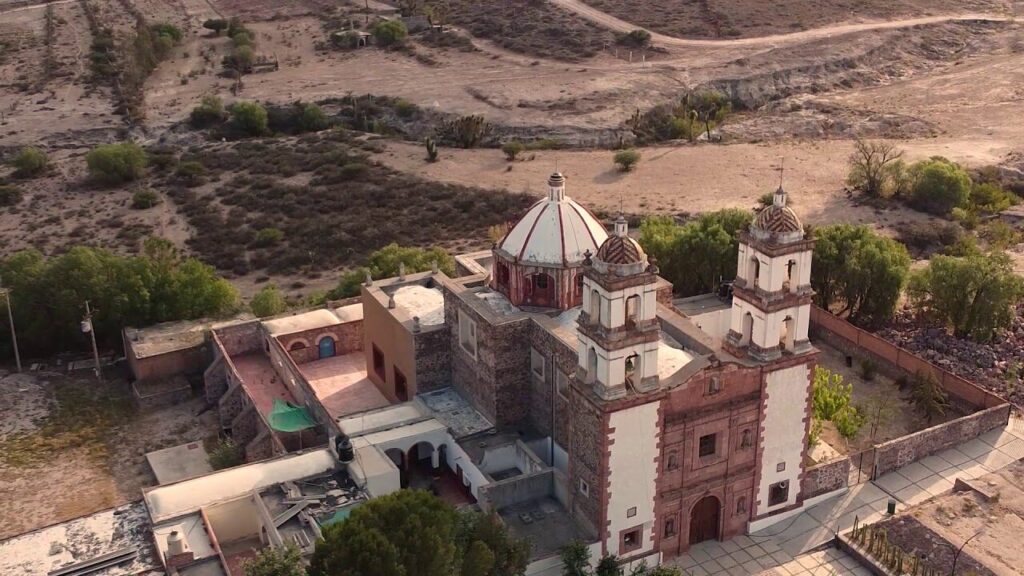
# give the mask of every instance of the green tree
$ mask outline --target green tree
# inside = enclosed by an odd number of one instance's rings
[[[894,167],[899,161],[904,153],[888,142],[870,142],[858,138],[855,142],[854,150],[849,159],[849,173],[846,182],[853,188],[870,197],[880,197],[892,195],[896,192],[898,172],[894,171]]]
[[[298,129],[302,132],[313,132],[323,130],[328,127],[329,122],[325,114],[317,104],[311,103],[299,103],[297,106],[297,123]]]
[[[725,94],[715,91],[704,91],[691,94],[690,106],[696,114],[696,119],[704,124],[707,138],[711,142],[711,129],[722,123],[727,115],[731,112],[731,103]]]
[[[931,425],[934,418],[943,416],[949,406],[948,397],[945,391],[931,373],[916,372],[911,385],[911,399],[914,405],[926,419],[927,424]]]
[[[969,201],[972,183],[967,172],[954,163],[941,157],[934,157],[928,160],[919,162],[912,166],[911,171],[913,180],[911,202],[915,208],[934,214],[944,216],[949,215],[953,209],[966,207]]]
[[[841,374],[832,372],[820,366],[816,366],[812,385],[813,391],[813,412],[815,417],[821,420],[832,420],[840,412],[846,409],[850,404],[852,396],[852,384],[844,384],[844,380]]]
[[[494,570],[495,560],[493,552],[482,541],[475,541],[470,545],[463,558],[461,566],[461,576],[489,576]]]
[[[373,499],[353,511],[345,521],[329,526],[323,530],[323,539],[318,542],[309,567],[309,576],[450,576],[456,572],[457,552],[455,541],[456,512],[436,497],[424,491],[403,490],[385,496]]]
[[[272,316],[283,313],[288,309],[288,305],[283,295],[276,285],[269,284],[261,289],[252,299],[250,303],[250,307],[254,315],[261,318]]]
[[[269,546],[260,550],[256,557],[244,563],[245,576],[307,576],[303,565],[302,552],[293,544],[289,543],[282,547]]]
[[[237,102],[230,107],[231,121],[234,128],[240,132],[250,136],[259,136],[267,133],[268,123],[267,111],[263,106],[255,102]]]
[[[594,572],[594,576],[623,576],[623,571],[618,559],[615,555],[606,555],[600,559]]]
[[[624,172],[628,172],[632,171],[640,160],[641,156],[637,150],[633,149],[627,149],[616,152],[613,158],[614,163],[618,166],[620,171]]]
[[[87,166],[91,177],[97,181],[107,184],[114,185],[132,181],[140,178],[144,175],[147,158],[144,150],[133,142],[123,142],[115,144],[100,145],[90,151],[86,157]]]
[[[971,207],[976,211],[988,214],[993,214],[1001,212],[1019,203],[1020,199],[1014,194],[1003,189],[995,184],[987,183],[976,183],[971,187],[970,200]]]
[[[579,541],[574,541],[561,549],[561,556],[563,567],[562,576],[588,576],[591,574],[590,565],[590,552],[588,547],[583,543]]]
[[[517,156],[525,150],[525,146],[520,142],[515,140],[504,143],[502,146],[502,151],[510,162],[515,160]]]
[[[233,52],[224,58],[224,65],[241,73],[249,72],[255,60],[255,53],[250,46],[246,45],[236,46]]]
[[[473,558],[468,567],[474,570],[479,570],[490,564],[490,568],[482,573],[486,576],[520,576],[525,573],[530,558],[530,545],[528,541],[513,538],[500,518],[493,514],[470,511],[460,511],[457,521],[456,534],[456,543],[459,550],[463,551],[463,576],[468,576],[466,559],[472,554]],[[476,575],[482,572],[471,572]]]
[[[327,293],[327,297],[333,299],[353,297],[360,293],[360,285],[364,282],[367,272],[375,279],[394,277],[399,274],[401,264],[405,265],[406,273],[415,273],[431,270],[435,262],[440,271],[451,276],[455,271],[454,259],[444,250],[436,247],[427,249],[415,247],[403,247],[393,243],[372,253],[363,267],[349,272],[344,275],[336,288]]]
[[[202,98],[201,104],[193,109],[190,114],[189,121],[190,125],[195,128],[204,128],[224,122],[227,118],[227,113],[220,98],[214,95],[207,95]]]
[[[160,197],[154,190],[147,188],[143,188],[133,193],[131,204],[131,208],[142,210],[152,208],[161,202]]]
[[[384,20],[375,24],[371,30],[371,32],[379,45],[383,47],[392,47],[401,46],[405,41],[408,35],[408,31],[406,25],[399,20]]]
[[[863,324],[877,323],[891,318],[908,279],[911,261],[909,254],[902,244],[878,234],[866,226],[835,225],[815,229],[814,264],[811,271],[811,284],[816,293],[816,303],[823,308],[831,310],[839,306],[838,314],[848,314],[851,322]]]
[[[653,217],[645,219],[641,225],[639,241],[648,255],[656,258],[661,275],[673,283],[675,292],[682,296],[691,296],[716,290],[720,282],[734,278],[737,269],[738,247],[738,238],[741,231],[749,227],[753,217],[750,212],[737,209],[727,209],[702,215],[696,219],[680,226],[671,217]]]
[[[21,178],[28,178],[40,175],[45,171],[48,165],[48,157],[43,151],[35,147],[28,146],[22,148],[11,162],[16,169],[15,176]]]
[[[219,36],[224,29],[225,31],[228,27],[228,22],[223,19],[209,19],[203,22],[203,27],[210,30],[214,31],[215,35]]]
[[[1015,315],[1014,306],[1024,298],[1024,279],[1014,273],[1012,262],[1007,254],[999,253],[984,254],[975,248],[968,248],[963,256],[935,255],[925,268],[912,275],[908,290],[911,301],[919,313],[933,317],[953,329],[956,336],[985,342],[1010,325]]]

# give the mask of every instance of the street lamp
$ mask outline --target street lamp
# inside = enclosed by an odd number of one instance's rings
[[[81,323],[81,331],[90,335],[94,361],[94,372],[99,382],[103,381],[95,335],[93,327],[92,317],[93,313],[87,300],[85,303],[86,314]]]
[[[955,571],[958,559],[961,554],[965,548],[972,540],[981,535],[985,528],[983,527],[970,537],[955,551],[950,576],[955,576]]]
[[[9,290],[0,286],[0,293],[2,293],[5,299],[7,310],[12,341],[15,357],[17,370],[20,374],[22,370],[20,355],[15,328]]]

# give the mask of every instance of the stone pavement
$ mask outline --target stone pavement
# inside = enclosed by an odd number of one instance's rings
[[[928,457],[870,482],[851,487],[848,491],[805,510],[800,514],[748,536],[741,536],[726,542],[705,542],[694,546],[688,554],[672,559],[669,563],[684,569],[684,574],[690,576],[720,575],[739,576],[845,576],[870,574],[851,558],[836,549],[822,549],[837,533],[849,530],[857,517],[861,522],[873,523],[884,517],[888,500],[893,497],[902,508],[913,505],[952,489],[955,478],[972,479],[1004,467],[1024,457],[1024,420],[1013,417],[1005,428],[992,431],[958,446]]]

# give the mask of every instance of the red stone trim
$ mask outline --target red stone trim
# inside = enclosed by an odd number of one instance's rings
[[[524,241],[523,246],[517,256],[517,261],[522,259],[524,253],[526,249],[529,245],[529,241],[534,231],[536,226],[547,209],[549,208],[550,204],[543,207],[542,209],[537,215]]]
[[[591,241],[596,247],[600,247],[590,230],[589,225],[586,228]],[[596,221],[600,223],[602,221],[592,212],[588,209],[584,207],[583,209]],[[585,222],[584,215],[580,214],[576,204],[569,204],[581,219]]]
[[[559,203],[556,208],[558,212],[559,226],[559,238],[561,246],[561,252],[563,265],[567,265],[568,263],[566,259],[566,250],[565,231],[562,211],[562,207]]]
[[[508,229],[505,234],[502,238],[497,244],[498,248],[502,249],[503,246],[508,237],[511,232],[515,227],[515,223],[517,223],[528,214],[532,210],[537,206],[545,202],[547,199],[542,199],[537,201],[522,213],[522,215],[515,219]]]
[[[774,244],[766,240],[757,239],[747,231],[742,231],[739,236],[739,242],[747,245],[770,257],[776,257],[785,255],[813,250],[815,243],[815,239],[807,239],[785,244]]]

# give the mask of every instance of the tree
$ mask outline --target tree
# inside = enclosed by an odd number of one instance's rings
[[[425,491],[402,490],[370,501],[354,510],[345,521],[323,529],[323,539],[318,542],[309,567],[309,576],[451,576],[455,571],[457,550],[455,540],[456,512],[441,500]]]
[[[276,285],[268,284],[259,291],[252,299],[250,303],[250,307],[254,315],[261,318],[272,316],[283,313],[287,310],[288,306],[283,295]]]
[[[944,416],[949,404],[946,392],[931,373],[919,372],[915,373],[911,386],[911,399],[914,405],[926,419],[926,423],[930,426],[934,418]]]
[[[254,102],[237,102],[230,107],[231,121],[233,127],[242,133],[252,136],[258,136],[266,133],[268,126],[268,119],[266,109],[258,103]]]
[[[241,448],[232,440],[228,438],[222,438],[217,443],[209,452],[208,457],[208,462],[213,470],[220,470],[237,466],[245,463],[245,457]]]
[[[223,19],[209,19],[203,22],[203,27],[205,28],[214,31],[215,35],[219,36],[223,30],[228,29],[228,22]]]
[[[636,165],[640,160],[640,153],[634,149],[627,149],[619,151],[615,154],[613,159],[615,164],[619,167],[620,171],[625,172],[629,172],[633,170]]]
[[[1011,259],[1004,253],[985,254],[974,248],[967,248],[963,256],[935,255],[926,267],[912,275],[908,291],[912,303],[920,314],[932,317],[953,329],[957,337],[986,341],[1010,325],[1015,315],[1014,306],[1024,298],[1024,279],[1014,273]]]
[[[644,48],[649,47],[652,38],[649,31],[641,29],[637,29],[629,32],[619,34],[616,39],[617,43],[621,45],[636,48]]]
[[[623,572],[618,559],[615,555],[606,555],[600,559],[594,572],[594,576],[623,576]]]
[[[914,164],[911,169],[913,181],[911,201],[915,208],[937,215],[948,216],[954,208],[962,208],[967,206],[970,196],[972,182],[967,172],[954,163],[940,157],[935,157]]]
[[[827,310],[840,305],[839,314],[847,314],[853,323],[874,324],[891,318],[908,279],[911,260],[906,248],[896,241],[879,235],[866,226],[836,225],[818,228],[813,232],[816,239],[813,257],[814,263],[811,272],[811,284],[816,293],[816,303]]]
[[[870,142],[858,138],[855,142],[854,150],[849,159],[850,170],[846,182],[853,188],[870,197],[883,197],[894,193],[899,187],[894,186],[899,175],[893,168],[901,159],[903,152],[887,142]]]
[[[193,109],[190,114],[189,121],[191,126],[195,128],[204,128],[221,123],[227,119],[227,113],[220,98],[214,95],[207,95],[202,98],[201,104]]]
[[[707,140],[711,142],[711,129],[722,122],[731,110],[731,103],[725,94],[715,91],[704,91],[691,94],[689,101],[690,108],[696,113],[696,118],[705,125]]]
[[[994,184],[988,183],[975,183],[972,187],[970,195],[970,204],[972,208],[980,212],[988,214],[995,214],[1003,211],[1019,203],[1020,199],[1011,192],[1005,190]]]
[[[844,384],[843,376],[838,373],[834,374],[827,369],[816,365],[812,384],[813,396],[813,413],[815,418],[831,421],[839,413],[849,407],[852,397],[852,384]]]
[[[259,551],[255,558],[244,563],[245,576],[306,576],[301,551],[293,544],[289,543],[282,547],[270,546]]]
[[[90,151],[86,157],[87,166],[91,177],[98,182],[114,185],[132,181],[142,177],[145,173],[146,159],[146,152],[134,142],[123,142],[116,144],[100,145]]]
[[[494,555],[491,551],[483,542],[475,541],[466,552],[461,565],[461,576],[487,576],[494,571],[495,560]]]
[[[328,127],[329,123],[325,114],[317,104],[311,103],[299,103],[297,106],[297,127],[302,132],[313,132],[323,130]]]
[[[225,57],[223,63],[225,67],[233,69],[240,73],[244,73],[250,71],[255,60],[255,54],[251,47],[246,45],[242,45],[235,48],[231,54]]]
[[[702,215],[695,220],[679,226],[671,217],[653,217],[645,219],[641,225],[639,241],[647,254],[656,258],[661,275],[673,283],[675,292],[681,296],[689,296],[716,291],[721,281],[734,279],[737,267],[739,233],[749,227],[753,217],[750,212],[737,209],[727,209]]]
[[[456,543],[459,550],[463,551],[462,576],[473,576],[480,574],[487,576],[521,576],[525,572],[530,556],[530,545],[528,541],[511,537],[507,529],[498,516],[474,511],[460,511],[457,521],[456,532]]]
[[[408,35],[408,31],[405,24],[399,20],[384,20],[375,24],[371,30],[371,32],[379,45],[383,47],[394,47],[401,46],[405,41]]]
[[[35,147],[28,146],[22,148],[11,162],[16,169],[14,175],[20,178],[28,178],[40,175],[45,171],[48,165],[48,157],[43,151]]]
[[[583,543],[579,541],[574,541],[561,549],[561,556],[563,567],[562,576],[590,576],[590,552],[588,547]]]
[[[502,145],[502,151],[510,162],[515,160],[517,156],[525,150],[525,146],[519,141],[513,140]]]
[[[144,188],[133,193],[131,205],[132,208],[142,210],[151,208],[160,203],[160,196],[153,190],[148,188]]]
[[[367,260],[365,266],[347,273],[342,278],[337,287],[328,293],[327,297],[332,299],[353,297],[360,293],[360,286],[368,273],[375,279],[394,277],[399,274],[401,264],[405,265],[406,273],[415,273],[430,270],[436,264],[440,271],[452,276],[455,271],[454,260],[447,252],[437,247],[426,249],[415,247],[403,247],[394,242],[372,253]]]

